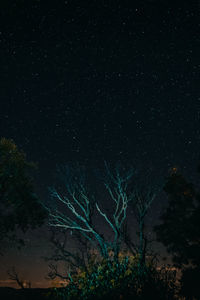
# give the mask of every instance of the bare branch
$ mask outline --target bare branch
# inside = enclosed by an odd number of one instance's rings
[[[126,172],[118,166],[112,172],[110,167],[105,162],[106,175],[104,183],[109,195],[115,204],[114,211],[112,216],[108,216],[107,213],[101,210],[99,204],[95,201],[96,212],[107,221],[106,222],[112,230],[114,234],[114,238],[113,242],[107,241],[103,235],[99,233],[97,229],[94,225],[91,217],[92,213],[93,197],[89,194],[85,180],[86,176],[80,173],[80,169],[75,175],[69,168],[65,168],[68,180],[65,179],[66,194],[64,196],[54,188],[50,188],[51,197],[57,201],[59,209],[51,206],[47,207],[49,218],[49,224],[50,226],[66,230],[76,231],[82,235],[96,247],[97,247],[104,258],[108,258],[108,247],[111,247],[114,251],[116,258],[118,255],[122,238],[123,224],[126,218],[128,203],[131,199],[127,192],[128,184],[133,175],[133,170]],[[61,210],[63,205],[68,208],[68,213],[64,214]]]
[[[16,281],[16,282],[21,289],[27,288],[31,288],[31,283],[30,281],[26,281],[21,279],[20,278],[16,270],[15,269],[14,265],[11,269],[12,270],[8,270],[7,273],[9,275],[9,279],[14,280],[12,281]]]

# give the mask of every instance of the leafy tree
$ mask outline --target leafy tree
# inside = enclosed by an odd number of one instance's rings
[[[161,242],[166,246],[168,252],[172,254],[173,260],[176,265],[183,270],[183,274],[181,282],[183,294],[187,288],[190,290],[190,295],[193,293],[190,286],[186,287],[187,283],[188,273],[191,279],[194,274],[193,282],[199,281],[196,284],[196,289],[200,295],[200,279],[197,280],[195,274],[200,274],[200,200],[200,196],[193,184],[189,183],[184,177],[175,170],[171,174],[167,179],[164,189],[168,196],[169,201],[166,209],[161,218],[162,223],[155,227],[158,239]]]
[[[34,169],[34,164],[27,161],[24,153],[18,149],[13,141],[2,137],[0,140],[0,240],[6,239],[16,238],[16,229],[20,229],[24,232],[29,228],[34,228],[43,224],[45,212],[38,200],[33,188],[33,182],[29,174],[30,170]]]
[[[118,262],[113,261],[108,264],[106,260],[94,263],[93,261],[89,263],[88,272],[86,272],[80,268],[70,276],[68,283],[65,288],[54,289],[53,293],[54,299],[65,299],[69,300],[82,299],[89,300],[96,299],[100,300],[105,299],[114,299],[118,300],[123,299],[147,300],[151,299],[158,300],[170,300],[175,299],[175,277],[173,273],[169,273],[166,269],[157,270],[154,265],[150,265],[146,268],[146,272],[141,274],[137,267],[137,258],[121,254]]]

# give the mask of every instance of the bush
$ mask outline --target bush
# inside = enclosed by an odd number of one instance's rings
[[[97,263],[93,263],[88,266],[88,271],[80,269],[71,275],[71,281],[65,288],[55,289],[54,294],[54,299],[73,300],[77,299],[90,300],[95,299],[100,300],[113,299],[117,300],[123,299],[127,300],[129,299],[140,300],[138,299],[170,300],[174,299],[175,285],[175,278],[172,273],[170,276],[165,269],[159,270],[152,266],[145,266],[142,271],[138,266],[136,262],[127,256],[118,262],[108,261],[104,261]]]

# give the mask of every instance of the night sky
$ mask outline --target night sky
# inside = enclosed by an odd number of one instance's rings
[[[200,1],[143,0],[138,1],[100,0],[73,0],[69,1],[15,0],[0,1],[0,136],[13,139],[18,146],[27,154],[27,159],[38,163],[38,170],[36,175],[37,189],[40,195],[44,197],[47,185],[51,184],[56,164],[78,161],[95,168],[101,165],[103,161],[133,163],[143,168],[151,166],[165,177],[169,169],[175,166],[191,179],[196,181],[196,171],[200,154],[200,97],[199,93],[200,45]],[[27,237],[28,245],[21,252],[11,249],[1,260],[3,271],[0,278],[5,279],[5,271],[15,264],[23,274],[31,279],[37,287],[44,279],[46,268],[40,257],[49,251],[43,238],[45,229],[33,232],[34,238]],[[28,271],[27,264],[31,266],[33,272]],[[37,274],[39,265],[42,271]]]

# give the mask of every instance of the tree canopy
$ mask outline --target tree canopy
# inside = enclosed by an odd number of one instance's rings
[[[196,188],[183,177],[183,175],[176,172],[173,172],[167,179],[164,189],[167,194],[169,200],[167,209],[166,209],[161,218],[162,223],[155,227],[158,239],[161,242],[165,245],[169,253],[171,253],[174,261],[182,271],[182,277],[180,281],[182,294],[187,297],[192,295],[199,299],[200,295],[200,281],[199,277],[200,271],[200,195]]]
[[[167,208],[161,217],[162,223],[155,228],[157,234],[158,240],[162,242],[166,246],[168,251],[173,255],[174,262],[178,264],[193,264],[195,265],[200,263],[200,215],[200,195],[195,189],[194,185],[188,182],[182,175],[175,172],[171,174],[168,178],[164,188],[169,200]]]
[[[30,170],[34,169],[34,164],[27,161],[24,153],[20,151],[13,141],[2,137],[0,140],[0,240],[13,237],[15,236],[15,230],[19,229],[25,232],[29,228],[34,228],[43,224],[45,213],[39,202],[34,190],[33,180],[30,176]]]

